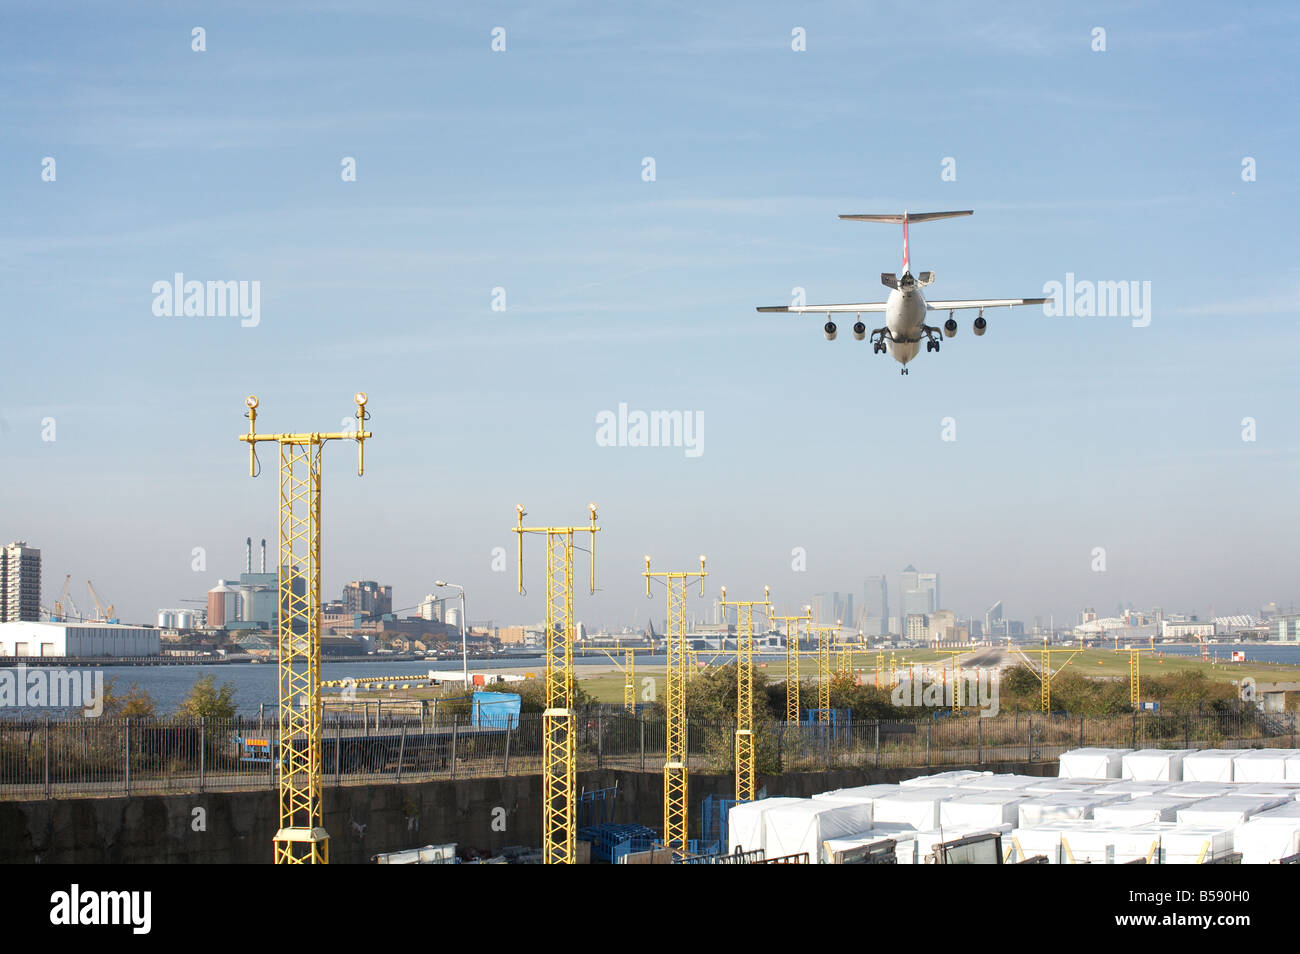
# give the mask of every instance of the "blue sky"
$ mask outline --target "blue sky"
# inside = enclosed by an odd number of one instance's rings
[[[783,609],[825,589],[860,591],[864,577],[912,565],[941,573],[945,604],[966,615],[1002,598],[1011,617],[1070,616],[1085,605],[1228,613],[1296,599],[1297,323],[1295,55],[1300,13],[1285,4],[1111,3],[1074,11],[1038,4],[752,4],[643,6],[375,3],[82,6],[9,3],[0,40],[0,276],[6,347],[0,384],[1,535],[43,547],[47,604],[67,574],[90,580],[129,618],[145,618],[240,571],[244,536],[274,536],[275,477],[247,478],[242,397],[258,392],[267,430],[334,430],[360,388],[372,396],[367,476],[356,479],[349,447],[329,447],[325,484],[326,594],[357,576],[392,583],[398,606],[413,606],[440,576],[466,585],[472,619],[533,620],[542,617],[542,546],[529,551],[530,597],[514,593],[512,511],[523,501],[535,523],[571,523],[600,503],[599,595],[577,603],[583,619],[612,626],[663,615],[640,591],[642,553],[664,569],[709,554],[711,580],[742,600],[766,583]],[[837,221],[836,213],[975,209],[975,217],[915,227],[912,266],[938,273],[930,297],[1034,296],[1051,280],[1151,281],[1151,326],[1115,317],[1047,318],[1035,309],[991,312],[985,338],[963,329],[938,355],[921,354],[909,375],[846,334],[826,343],[817,319],[756,315],[804,286],[810,301],[881,300],[877,274],[899,267],[899,229]],[[262,320],[154,317],[152,284],[178,272],[190,279],[260,281]],[[620,405],[703,414],[705,451],[597,446],[595,415]],[[511,554],[507,573],[490,568],[495,546]],[[357,182],[340,180],[342,158],[356,158]],[[1106,548],[1107,572],[1091,571],[1094,547]],[[55,157],[57,181],[41,181],[43,157]],[[197,546],[207,549],[207,573],[190,570]],[[1257,441],[1242,441],[1242,418],[1256,418]],[[1242,181],[1242,158],[1256,159],[1257,181]],[[955,419],[957,441],[941,441],[942,418]],[[206,52],[191,50],[193,27],[206,29]],[[493,288],[506,289],[507,311],[490,309]],[[956,159],[956,181],[940,180],[944,157]],[[807,571],[791,570],[793,548],[807,551]],[[1106,29],[1106,52],[1091,50],[1093,28]],[[490,49],[495,26],[506,28],[506,51]],[[807,50],[791,50],[793,28],[806,30]],[[44,418],[55,418],[57,440],[41,440]]]

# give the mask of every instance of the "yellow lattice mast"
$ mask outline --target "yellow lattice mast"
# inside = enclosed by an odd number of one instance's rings
[[[838,674],[847,679],[852,680],[854,673],[854,650],[855,644],[851,642],[842,642],[840,646],[839,664],[837,670]],[[859,633],[859,639],[861,639],[861,633]]]
[[[573,594],[574,536],[578,533],[591,533],[590,593],[595,593],[595,535],[598,531],[596,504],[589,506],[590,525],[586,526],[526,527],[522,523],[526,512],[522,505],[517,506],[517,525],[513,530],[518,536],[518,589],[523,594],[523,537],[527,532],[545,535],[547,546],[546,684],[546,708],[543,714],[543,864],[576,864],[576,744],[573,707],[572,645],[575,633]]]
[[[636,708],[635,693],[635,649],[630,647],[621,648],[617,646],[613,652],[601,646],[595,649],[607,657],[624,676],[623,697],[623,708],[630,713],[634,713]],[[581,655],[586,655],[585,648],[579,651]],[[621,653],[621,663],[615,653]]]
[[[798,724],[800,715],[799,646],[799,622],[810,623],[812,618],[810,606],[804,606],[804,615],[770,616],[772,623],[784,622],[786,643],[786,723],[791,724]]]
[[[650,571],[651,558],[646,555],[644,573],[646,594],[649,599],[651,578],[658,577],[665,581],[667,593],[666,650],[666,748],[664,773],[663,843],[666,847],[686,850],[689,824],[688,749],[685,686],[689,664],[686,636],[686,593],[691,580],[698,577],[700,584],[700,596],[704,594],[705,557],[700,555],[700,571]]]
[[[1134,648],[1127,646],[1121,649],[1115,649],[1117,653],[1127,653],[1129,657],[1129,665],[1130,703],[1132,708],[1136,710],[1140,703],[1140,656],[1142,652],[1152,651],[1145,648]]]
[[[830,690],[832,673],[831,662],[831,634],[840,632],[841,624],[838,620],[835,625],[809,625],[809,633],[816,636],[817,644],[818,676],[817,680],[818,694],[818,721],[824,723],[830,722]]]
[[[737,727],[735,737],[735,796],[738,801],[753,801],[756,794],[755,750],[753,728],[753,616],[755,607],[762,607],[765,615],[770,613],[770,587],[764,586],[765,597],[763,601],[726,601],[726,587],[721,588],[721,602],[724,612],[729,605],[737,608]]]
[[[963,692],[962,679],[962,673],[960,665],[960,656],[971,652],[974,650],[936,650],[936,654],[952,656],[952,675],[953,697],[952,708],[955,713],[962,709],[962,696]]]
[[[1051,712],[1051,699],[1050,688],[1052,679],[1058,674],[1080,650],[1073,647],[1049,649],[1045,637],[1042,646],[1039,651],[1039,661],[1037,673],[1040,680],[1040,708],[1042,712]],[[1068,657],[1054,673],[1051,668],[1051,657],[1053,653],[1069,653]],[[1035,668],[1023,651],[1017,648],[1017,652],[1025,661],[1032,672]]]
[[[256,443],[269,441],[279,444],[279,623],[278,627],[279,825],[273,844],[275,864],[328,864],[328,834],[324,827],[321,784],[321,650],[320,639],[321,603],[321,450],[327,440],[356,440],[358,448],[358,476],[364,472],[364,441],[372,436],[365,428],[367,396],[361,391],[355,395],[357,428],[352,432],[256,434],[258,399],[251,394],[246,400],[249,431],[238,438],[250,445],[250,476],[257,476]]]
[[[627,648],[624,652],[624,709],[629,713],[634,713],[636,708],[635,689],[635,652],[633,648]]]
[[[884,668],[884,658],[883,649],[878,649],[876,656],[875,669],[875,688],[879,689],[882,669]]]

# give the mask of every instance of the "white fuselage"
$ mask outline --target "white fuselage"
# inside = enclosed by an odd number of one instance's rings
[[[919,353],[920,344],[923,337],[922,328],[927,310],[927,306],[919,288],[914,285],[909,288],[892,288],[886,303],[885,324],[891,335],[885,339],[889,354],[901,364],[905,365]]]

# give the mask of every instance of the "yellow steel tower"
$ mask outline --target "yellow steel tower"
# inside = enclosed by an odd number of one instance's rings
[[[686,850],[688,835],[688,748],[685,691],[689,661],[686,643],[686,591],[692,578],[699,577],[700,595],[703,596],[706,558],[700,555],[700,571],[650,571],[651,557],[645,556],[646,596],[650,597],[651,577],[663,577],[667,590],[666,654],[666,751],[664,773],[663,843],[665,847]]]
[[[1121,652],[1129,654],[1130,696],[1131,707],[1135,710],[1140,706],[1140,654],[1151,650],[1144,648],[1134,648],[1127,646],[1116,650],[1117,654]]]
[[[355,395],[357,428],[352,432],[256,434],[257,396],[246,398],[249,431],[238,439],[249,443],[251,476],[257,476],[256,442],[278,442],[280,452],[278,661],[279,665],[279,829],[274,840],[274,861],[278,864],[328,863],[328,834],[323,826],[321,779],[320,615],[321,608],[321,449],[327,440],[356,440],[358,448],[358,476],[364,471],[364,441],[372,436],[365,428],[367,396],[361,391]]]
[[[735,796],[738,801],[754,801],[756,791],[755,751],[753,729],[753,616],[755,607],[763,607],[765,614],[770,613],[770,587],[764,586],[765,599],[761,601],[726,601],[726,587],[721,588],[721,605],[725,614],[728,605],[737,607],[737,728],[735,738]]]
[[[1038,673],[1040,680],[1040,711],[1045,712],[1051,712],[1051,697],[1050,688],[1051,682],[1055,675],[1059,674],[1069,662],[1080,650],[1072,647],[1068,648],[1049,649],[1046,638],[1044,638],[1042,647],[1039,651],[1039,662]],[[1051,669],[1051,664],[1050,660],[1053,653],[1070,653],[1065,662],[1054,673]],[[1034,667],[1022,650],[1016,648],[1017,653],[1025,660],[1028,667],[1032,671]]]
[[[589,504],[590,526],[526,527],[522,523],[526,512],[522,505],[517,506],[518,558],[518,589],[523,594],[523,537],[525,533],[545,534],[547,543],[546,688],[546,707],[543,716],[543,864],[576,864],[576,742],[574,734],[572,648],[574,633],[573,596],[573,557],[575,533],[591,533],[590,592],[595,593],[595,535],[598,530],[596,504]]]
[[[974,650],[935,650],[938,655],[950,655],[952,659],[952,702],[951,706],[954,712],[960,711],[963,707],[963,696],[962,673],[960,665],[960,657]]]
[[[634,713],[636,708],[635,695],[635,663],[634,659],[635,651],[632,647],[620,648],[616,645],[614,652],[601,647],[597,650],[606,656],[624,676],[623,697],[623,705],[625,712]],[[615,656],[616,651],[622,653],[622,664]],[[581,652],[585,656],[585,649]]]
[[[771,622],[785,622],[786,648],[786,723],[791,724],[798,724],[801,709],[800,696],[799,669],[799,623],[812,621],[811,606],[804,606],[804,615],[794,616],[770,616]]]
[[[818,721],[825,723],[830,721],[830,698],[831,662],[830,635],[840,630],[840,622],[833,626],[827,625],[809,626],[809,633],[817,635],[818,683]]]

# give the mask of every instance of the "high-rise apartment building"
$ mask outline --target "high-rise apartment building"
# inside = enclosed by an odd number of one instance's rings
[[[41,565],[41,552],[39,548],[29,547],[25,541],[15,541],[0,549],[0,622],[38,622],[40,615]]]

